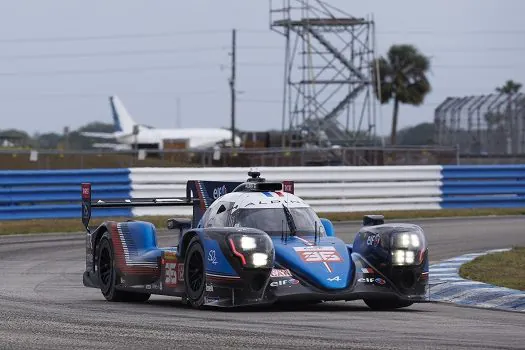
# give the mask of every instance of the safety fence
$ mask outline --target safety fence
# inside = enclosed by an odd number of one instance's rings
[[[318,167],[262,167],[257,168],[268,181],[294,180],[295,184],[295,193],[311,205],[318,212],[372,212],[394,210],[428,210],[446,208],[486,208],[525,207],[525,165],[502,165],[498,166],[379,166],[357,167],[336,166]],[[0,219],[9,220],[52,218],[80,218],[80,183],[91,182],[93,199],[121,199],[163,197],[184,197],[187,180],[244,181],[250,168],[127,168],[122,169],[22,171],[0,171]],[[191,215],[191,208],[171,207],[116,209],[98,209],[93,212],[94,217],[112,216],[127,217],[147,215]]]

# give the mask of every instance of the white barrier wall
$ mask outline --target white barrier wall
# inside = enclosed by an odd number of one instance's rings
[[[256,169],[269,181],[295,180],[295,192],[319,212],[350,212],[393,210],[423,210],[440,209],[441,195],[441,166],[409,166],[349,167],[339,166],[335,167],[261,167]],[[187,180],[244,181],[250,168],[131,168],[131,198],[149,197],[182,197],[186,195],[186,184]],[[159,208],[134,208],[133,215],[191,215],[191,208],[169,207]]]

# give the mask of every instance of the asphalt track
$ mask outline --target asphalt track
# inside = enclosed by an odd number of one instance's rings
[[[0,236],[0,349],[171,349],[176,348],[213,350],[231,348],[268,349],[354,348],[361,349],[463,349],[467,348],[488,349],[525,349],[525,314],[478,309],[431,303],[414,305],[407,309],[388,312],[372,312],[361,301],[328,303],[310,307],[278,309],[273,308],[226,311],[215,310],[195,311],[184,305],[177,298],[155,297],[145,304],[107,303],[98,290],[82,287],[81,276],[84,266],[84,243],[82,235],[48,235],[44,236]],[[430,246],[432,262],[466,253],[525,244],[525,217],[509,218],[496,218],[423,220],[418,222],[426,231]],[[352,222],[336,225],[339,236],[349,242],[358,225]],[[175,243],[175,237],[162,233],[159,240],[163,244]]]

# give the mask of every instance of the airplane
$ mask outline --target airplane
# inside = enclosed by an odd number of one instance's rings
[[[187,140],[187,147],[194,149],[211,148],[217,145],[231,146],[232,135],[231,130],[216,128],[191,128],[169,129],[159,129],[144,125],[137,124],[128,112],[120,99],[116,96],[110,96],[109,98],[114,124],[114,132],[110,133],[96,132],[81,132],[82,136],[104,139],[110,139],[115,140],[118,144],[110,143],[94,144],[104,148],[123,149],[130,149],[136,147],[140,149],[164,149],[164,140]],[[237,135],[235,138],[235,145],[240,145],[241,140]]]

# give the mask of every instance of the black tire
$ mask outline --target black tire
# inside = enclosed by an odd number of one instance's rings
[[[122,301],[127,302],[145,302],[150,298],[150,294],[146,293],[139,293],[122,291],[116,289],[117,273],[115,267],[114,252],[112,244],[108,233],[106,231],[99,242],[97,252],[97,266],[99,281],[99,286],[102,293],[106,300],[113,302],[118,302]]]
[[[414,303],[413,302],[400,300],[396,299],[364,299],[365,304],[370,308],[374,310],[390,310],[402,308],[410,306]]]
[[[202,307],[204,303],[204,294],[206,282],[205,269],[204,250],[201,242],[198,236],[194,236],[191,240],[186,251],[184,265],[184,275],[185,287],[187,302],[194,308],[198,309]]]

